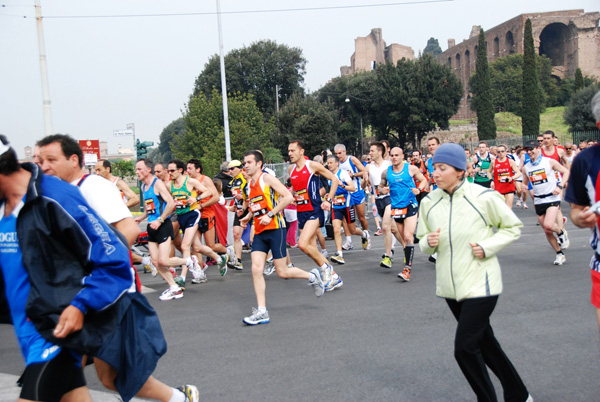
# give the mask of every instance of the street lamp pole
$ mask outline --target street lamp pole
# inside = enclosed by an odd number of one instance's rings
[[[226,154],[226,160],[231,161],[230,138],[229,127],[228,114],[227,95],[226,80],[224,58],[223,45],[222,34],[221,19],[220,0],[216,0],[217,6],[218,28],[220,58],[221,85],[222,89],[223,107],[224,129],[225,142]]]
[[[41,0],[35,0],[36,20],[38,39],[40,66],[42,88],[43,104],[43,111],[45,131],[45,135],[53,135],[51,107],[51,103],[48,80],[47,61],[42,20],[41,7]]]

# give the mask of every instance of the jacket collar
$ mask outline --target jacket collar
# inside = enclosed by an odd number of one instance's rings
[[[463,179],[458,185],[455,189],[453,193],[451,195],[448,191],[444,190],[442,191],[449,196],[452,196],[459,195],[465,192],[466,191],[466,187],[465,183],[468,181],[463,178]]]
[[[31,176],[27,191],[26,200],[25,202],[28,203],[42,195],[42,179],[44,175],[39,167],[33,163],[28,162],[21,164],[21,167],[31,173]]]

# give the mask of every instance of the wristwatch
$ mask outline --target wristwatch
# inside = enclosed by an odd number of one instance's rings
[[[268,217],[272,219],[274,216],[274,215],[273,211],[269,211],[267,214]]]
[[[161,224],[165,222],[163,218],[161,217],[160,217],[157,219]]]
[[[563,188],[564,187],[560,184],[558,184],[557,187],[562,190]]]

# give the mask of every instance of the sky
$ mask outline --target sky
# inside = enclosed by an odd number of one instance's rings
[[[157,143],[161,131],[170,123],[181,116],[196,79],[211,56],[219,52],[217,1],[179,0],[41,0],[53,128],[54,133],[68,134],[78,139],[97,139],[108,142],[109,153],[116,153],[118,148],[132,148],[132,137],[114,137],[113,132],[134,123],[136,138]],[[368,35],[373,28],[381,28],[386,44],[397,43],[412,47],[416,55],[425,47],[430,37],[437,38],[442,49],[446,51],[448,39],[453,38],[457,44],[468,37],[473,25],[481,25],[486,31],[520,14],[582,8],[587,12],[600,11],[598,0],[574,0],[567,3],[556,0],[513,0],[493,1],[471,0],[377,0],[305,0],[301,2],[286,0],[220,0],[224,54],[263,39],[301,49],[306,60],[305,90],[315,92],[329,80],[340,75],[340,66],[349,65],[354,48],[354,39]],[[20,158],[24,157],[24,147],[34,145],[45,133],[38,41],[35,15],[34,0],[0,0],[0,132],[8,137]]]

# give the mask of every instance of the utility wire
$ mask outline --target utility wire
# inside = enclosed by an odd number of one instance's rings
[[[453,2],[455,0],[425,0],[421,1],[410,1],[387,3],[352,5],[314,7],[282,9],[251,10],[229,11],[223,11],[219,14],[247,14],[270,13],[297,12],[302,11],[314,11],[327,10],[346,9],[363,8],[384,7],[410,5],[415,5],[435,3]],[[80,15],[70,16],[66,15],[44,16],[45,19],[72,19],[95,18],[136,18],[159,17],[193,16],[206,15],[216,15],[218,12],[190,12],[188,13],[169,13],[147,14],[102,15]],[[0,16],[10,16],[6,14],[0,14]],[[1,5],[3,8],[7,5]],[[22,17],[27,18],[27,16]]]

